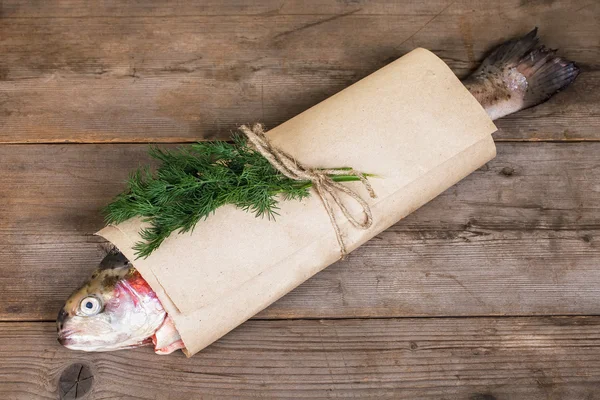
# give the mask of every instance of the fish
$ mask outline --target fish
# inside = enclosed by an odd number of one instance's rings
[[[99,267],[84,284],[71,295],[57,316],[58,342],[69,349],[93,352],[98,351],[111,351],[153,345],[156,354],[168,354],[185,347],[172,320],[166,312],[156,294],[127,258],[120,252],[111,250],[101,262]]]
[[[57,323],[58,341],[69,349],[87,351],[111,351],[152,345],[156,354],[169,354],[185,347],[172,320],[164,309],[156,294],[128,259],[116,249],[112,249],[101,262],[99,267],[85,283],[70,296],[58,314]],[[479,102],[491,119],[495,120],[522,110],[542,103],[572,83],[579,74],[579,68],[572,62],[555,55],[556,51],[539,44],[536,28],[522,37],[505,42],[492,51],[475,71],[461,82]]]
[[[479,102],[492,120],[496,120],[519,111],[541,104],[568,86],[576,79],[580,72],[579,67],[574,63],[556,55],[557,50],[539,44],[538,27],[519,38],[510,40],[495,48],[484,60],[479,67],[467,78],[461,82]]]

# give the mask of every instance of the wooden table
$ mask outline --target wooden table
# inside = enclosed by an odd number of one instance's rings
[[[230,1],[46,1],[3,0],[0,4],[0,382],[1,399],[71,398],[84,395],[94,399],[289,398],[497,399],[600,399],[600,146],[600,2],[595,0],[557,1],[394,1],[390,0]],[[123,181],[132,168],[147,161],[146,143],[179,143],[227,137],[236,124],[260,120],[273,127],[418,46],[432,49],[462,77],[472,70],[492,46],[538,25],[543,42],[579,64],[583,72],[573,86],[544,105],[498,121],[498,158],[355,252],[347,261],[332,266],[192,359],[178,354],[159,358],[149,349],[90,354],[68,351],[56,343],[54,318],[66,297],[94,270],[103,255],[100,239],[92,234],[104,225],[99,209],[123,188]]]

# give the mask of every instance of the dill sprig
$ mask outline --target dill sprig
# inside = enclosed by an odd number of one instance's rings
[[[256,216],[272,219],[277,215],[278,205],[277,195],[282,195],[284,200],[300,200],[309,196],[310,181],[296,181],[288,178],[279,172],[260,154],[247,146],[246,139],[235,135],[233,142],[200,142],[172,151],[151,147],[149,153],[151,157],[159,161],[160,165],[154,172],[148,167],[141,167],[129,176],[126,191],[118,195],[104,210],[106,224],[117,224],[134,217],[140,217],[151,225],[140,232],[142,240],[134,245],[137,257],[148,257],[173,231],[184,233],[193,230],[197,223],[211,215],[221,206],[231,204]],[[359,177],[351,175],[333,175],[332,179],[336,181],[358,181]]]

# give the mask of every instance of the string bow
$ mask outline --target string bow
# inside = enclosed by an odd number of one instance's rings
[[[268,160],[270,164],[286,177],[298,181],[310,181],[322,202],[328,214],[336,235],[342,259],[346,258],[347,252],[345,244],[329,198],[333,200],[348,221],[356,228],[366,230],[372,226],[373,220],[370,206],[356,192],[333,180],[330,176],[339,175],[349,175],[357,177],[363,184],[373,199],[377,197],[364,173],[355,170],[337,169],[306,168],[290,155],[272,145],[266,136],[262,124],[256,124],[251,128],[244,124],[238,128],[248,139],[259,153]],[[341,193],[346,194],[357,202],[361,207],[365,218],[362,222],[356,219],[348,210],[341,200]]]

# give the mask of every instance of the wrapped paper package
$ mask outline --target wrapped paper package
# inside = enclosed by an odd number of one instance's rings
[[[483,109],[441,59],[425,49],[417,49],[290,120],[267,132],[272,144],[287,152],[307,167],[332,168],[346,166],[378,176],[369,179],[378,197],[372,200],[360,182],[345,182],[370,204],[374,222],[368,230],[355,229],[337,209],[336,215],[348,252],[353,250],[441,193],[494,157],[495,146],[491,136],[496,128]],[[313,195],[303,201],[281,201],[277,221],[261,218],[231,206],[223,207],[207,219],[198,223],[193,233],[173,234],[147,259],[136,259],[132,246],[141,239],[139,233],[143,225],[137,218],[115,226],[108,226],[97,233],[111,242],[124,253],[156,292],[163,305],[173,319],[186,347],[185,355],[193,355],[271,304],[326,267],[340,259],[340,249],[330,219],[318,196]],[[348,208],[359,217],[361,210],[349,199]]]

